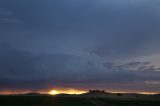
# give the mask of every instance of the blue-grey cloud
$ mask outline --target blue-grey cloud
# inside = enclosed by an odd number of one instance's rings
[[[77,85],[78,84],[86,87],[87,84],[89,89],[90,87],[90,83],[92,86],[99,87],[103,87],[101,86],[96,84],[103,84],[104,90],[105,89],[104,85],[109,86],[112,88],[112,85],[121,83],[122,86],[124,86],[128,83],[131,87],[135,82],[140,83],[144,83],[142,84],[147,85],[149,84],[145,82],[151,82],[149,85],[153,82],[159,82],[160,78],[159,77],[159,71],[156,70],[158,69],[153,67],[147,62],[132,62],[127,64],[121,65],[117,65],[113,63],[103,63],[92,61],[91,61],[87,57],[87,59],[79,56],[64,54],[36,54],[29,52],[18,50],[3,44],[0,49],[2,51],[0,55],[1,60],[0,61],[0,82],[3,86],[0,89],[6,89],[10,88],[19,89],[24,89],[26,88],[36,90],[42,89],[46,89],[48,86],[53,87],[58,87],[56,86],[64,87],[68,84],[71,87],[76,87]],[[136,85],[134,89],[137,89]],[[155,85],[155,83],[152,84]]]
[[[1,8],[0,11],[0,17],[4,17],[12,15],[12,12],[9,11]]]
[[[118,1],[108,0],[68,0],[70,1],[62,0],[27,0],[2,0],[0,3],[0,41],[2,46],[0,46],[0,71],[0,82],[7,86],[16,87],[15,84],[22,83],[17,88],[22,88],[26,85],[37,86],[37,89],[51,84],[56,82],[60,82],[63,84],[56,84],[59,86],[66,86],[65,84],[71,84],[71,86],[77,86],[76,83],[80,84],[81,86],[93,84],[98,86],[99,83],[110,86],[114,88],[113,84],[121,83],[122,89],[127,83],[128,90],[135,82],[147,85],[145,81],[155,82],[159,82],[159,69],[150,62],[142,62],[136,61],[124,63],[124,60],[129,60],[131,61],[138,57],[159,54],[159,39],[160,17],[159,13],[160,9],[158,0],[150,1],[152,0],[122,0]],[[160,87],[155,87],[151,90],[156,90]],[[132,88],[136,88],[136,86]]]

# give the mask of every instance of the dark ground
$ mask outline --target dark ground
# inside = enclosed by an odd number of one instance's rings
[[[104,98],[89,98],[71,97],[63,97],[45,96],[0,96],[0,106],[160,106],[160,101],[156,101],[140,100],[116,100]]]

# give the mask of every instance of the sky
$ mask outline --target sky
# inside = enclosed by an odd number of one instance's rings
[[[80,89],[84,90],[93,89],[100,89],[112,91],[144,92],[159,92],[160,86],[160,51],[159,47],[160,43],[160,0],[0,0],[0,86],[0,92],[7,91],[28,91],[39,92],[57,88],[66,89]]]

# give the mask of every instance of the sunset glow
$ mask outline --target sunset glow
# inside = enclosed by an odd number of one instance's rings
[[[58,88],[56,89],[54,89],[49,91],[43,90],[45,91],[39,91],[36,93],[45,94],[55,95],[60,94],[82,94],[88,92],[87,90],[83,90],[71,89],[67,88],[69,89]],[[154,94],[158,94],[160,92],[153,92],[139,91],[131,91],[133,92],[129,91],[128,92],[126,91],[127,92],[123,91],[112,91],[106,90],[106,92],[115,93],[132,93],[145,94],[150,95]],[[19,91],[15,90],[16,91],[9,91],[5,90],[7,91],[0,91],[0,94],[4,95],[15,94],[23,94],[30,93],[33,91],[25,90],[20,91],[22,90]]]
[[[48,93],[52,95],[61,94],[82,94],[86,92],[86,91],[79,90],[75,89],[66,89],[62,90],[52,90]]]
[[[54,95],[58,94],[59,93],[55,90],[53,90],[49,92],[49,94]]]

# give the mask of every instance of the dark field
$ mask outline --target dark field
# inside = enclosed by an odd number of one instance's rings
[[[160,106],[160,102],[159,101],[155,101],[139,100],[117,100],[101,98],[89,98],[71,97],[62,97],[44,96],[0,96],[0,106]]]

